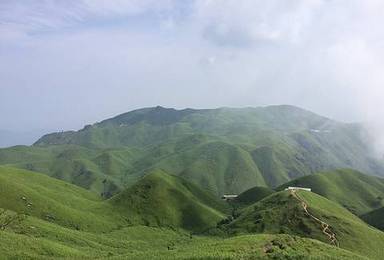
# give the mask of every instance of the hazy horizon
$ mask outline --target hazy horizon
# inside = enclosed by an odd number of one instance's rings
[[[185,1],[162,0],[122,1],[89,0],[73,1],[5,1],[0,1],[0,104],[1,118],[0,129],[15,132],[75,130],[92,123],[141,107],[161,106],[178,108],[253,107],[284,104],[294,105],[339,121],[354,122],[365,122],[370,125],[377,136],[379,143],[383,142],[384,122],[381,103],[384,98],[384,55],[383,2],[374,0],[364,1],[297,0],[290,2],[274,0],[270,1],[256,1],[252,0],[234,1],[197,0]]]

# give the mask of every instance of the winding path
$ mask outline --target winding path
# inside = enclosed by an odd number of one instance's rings
[[[339,247],[339,243],[336,237],[336,234],[331,231],[330,225],[316,217],[310,213],[309,214],[308,208],[308,204],[297,194],[297,190],[290,190],[291,195],[297,199],[301,204],[306,214],[317,222],[318,222],[321,224],[322,232],[327,236],[331,243],[332,244],[338,247]]]

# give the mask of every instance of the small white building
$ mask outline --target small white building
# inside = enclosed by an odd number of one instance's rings
[[[311,192],[311,188],[299,187],[290,187],[292,186],[289,187],[284,190],[303,190]]]
[[[227,201],[236,199],[238,196],[239,195],[230,194],[226,194],[228,195],[224,195],[223,194],[222,199]]]

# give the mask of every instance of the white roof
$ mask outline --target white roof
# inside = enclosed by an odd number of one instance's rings
[[[292,190],[296,189],[301,190],[311,191],[311,188],[301,187],[293,187],[291,186],[285,189],[286,190]]]

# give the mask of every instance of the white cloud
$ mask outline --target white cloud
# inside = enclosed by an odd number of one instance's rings
[[[202,21],[203,29],[207,38],[221,45],[249,45],[256,44],[261,41],[278,41],[283,40],[289,42],[294,42],[298,41],[305,28],[311,21],[313,14],[318,8],[322,6],[322,1],[278,1],[274,0],[268,1],[260,1],[248,0],[240,1],[224,0],[214,1],[198,1],[196,14],[197,20]]]
[[[0,111],[13,111],[1,114],[4,122],[15,127],[22,127],[19,119],[24,118],[28,124],[46,124],[48,128],[80,127],[86,121],[90,122],[133,108],[157,104],[180,107],[252,106],[282,103],[295,104],[341,120],[366,120],[377,129],[384,129],[382,125],[384,110],[381,106],[384,95],[384,33],[383,24],[384,2],[377,0],[294,0],[290,1],[282,0],[203,0],[187,1],[165,0],[136,0],[118,1],[96,0],[68,1],[4,1],[0,1]],[[61,122],[61,118],[75,118],[76,123]],[[14,99],[24,100],[16,109],[13,104]],[[26,111],[34,110],[34,115],[27,118]]]
[[[49,31],[53,32],[68,27],[73,29],[82,24],[91,25],[94,23],[101,25],[109,19],[113,20],[152,12],[156,15],[162,16],[160,14],[168,13],[175,9],[177,5],[177,1],[169,0],[116,0],[112,1],[106,0],[71,0],[65,1],[55,0],[35,1],[31,0],[27,1],[19,1],[5,0],[0,3],[0,28],[14,27],[12,28],[20,33],[32,33]]]

